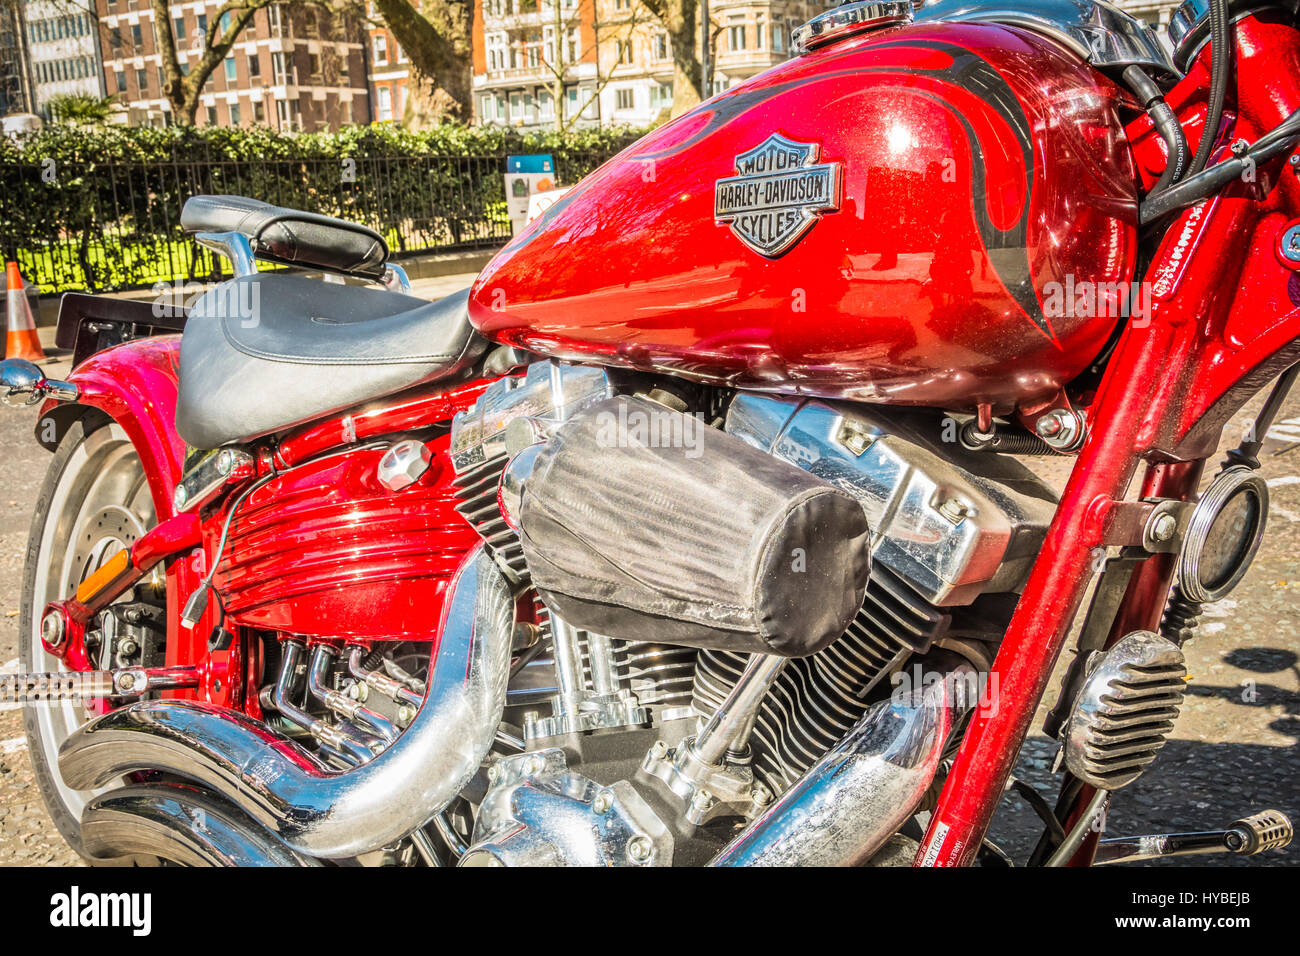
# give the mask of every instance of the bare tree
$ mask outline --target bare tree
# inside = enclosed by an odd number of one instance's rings
[[[555,108],[555,129],[562,132],[572,127],[614,77],[612,71],[602,74],[599,68],[599,45],[610,40],[632,42],[639,38],[642,28],[655,20],[642,0],[630,0],[627,16],[612,24],[598,23],[595,11],[595,0],[579,0],[566,8],[561,0],[551,0],[553,42],[543,50],[542,65],[549,76],[548,83]],[[566,115],[563,107],[566,82],[573,79],[570,73],[572,67],[589,59],[597,61],[597,69],[592,82],[582,85],[587,97]],[[592,43],[582,47],[580,25],[583,19],[584,6],[592,11],[590,19],[594,27]],[[571,45],[569,39],[576,33],[578,38]]]

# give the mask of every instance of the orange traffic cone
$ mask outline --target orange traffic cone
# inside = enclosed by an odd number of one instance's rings
[[[7,305],[8,321],[5,358],[19,358],[34,362],[46,360],[46,356],[42,349],[17,263],[12,261],[7,263]]]

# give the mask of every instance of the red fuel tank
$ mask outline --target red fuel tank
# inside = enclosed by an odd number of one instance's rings
[[[478,278],[471,297],[471,321],[490,338],[559,358],[662,371],[734,387],[954,408],[989,402],[999,411],[1052,394],[1094,360],[1118,322],[1135,270],[1137,207],[1135,177],[1119,114],[1132,98],[1072,53],[1046,38],[1014,28],[980,24],[908,25],[837,44],[781,64],[652,132],[586,178],[500,252]]]

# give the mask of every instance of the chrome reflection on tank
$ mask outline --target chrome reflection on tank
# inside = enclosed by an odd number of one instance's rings
[[[978,693],[975,671],[963,666],[926,686],[874,704],[839,744],[827,753],[776,802],[715,857],[710,866],[851,866],[866,862],[914,812],[935,777],[946,741],[958,715],[975,704]]]
[[[913,3],[909,0],[861,0],[861,2],[847,2],[808,21],[792,31],[791,44],[795,53],[801,55],[830,43],[876,29],[908,23],[913,19]]]
[[[995,23],[1019,27],[1056,39],[1099,69],[1135,65],[1152,68],[1167,74],[1175,74],[1174,65],[1152,30],[1133,16],[1099,0],[1027,0],[1018,3],[972,0],[939,0],[925,4],[915,15],[915,23],[942,21]]]
[[[934,441],[937,432],[932,421],[922,422],[897,409],[775,398],[741,392],[727,410],[726,431],[849,492],[862,504],[872,531],[872,560],[894,571],[929,602],[941,606],[966,604],[985,591],[1010,592],[1020,589],[1056,510],[1056,494],[1025,468],[1004,456],[964,450],[958,442]]]
[[[627,780],[604,787],[568,768],[564,751],[557,748],[504,758],[491,765],[489,774],[492,784],[484,798],[475,825],[473,843],[461,858],[460,866],[670,866],[673,858],[673,836]]]
[[[108,713],[74,732],[60,748],[59,767],[64,780],[75,789],[92,790],[139,770],[159,770],[193,780],[218,792],[301,854],[322,859],[350,858],[395,842],[442,810],[468,783],[491,748],[504,709],[515,609],[515,595],[481,546],[469,554],[451,583],[436,650],[429,666],[428,693],[414,721],[387,749],[370,761],[346,772],[332,772],[306,750],[247,716],[202,702],[167,700],[145,701]]]

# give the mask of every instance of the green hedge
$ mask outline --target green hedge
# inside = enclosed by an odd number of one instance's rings
[[[100,291],[216,277],[222,264],[184,238],[178,225],[184,199],[199,192],[237,194],[363,222],[385,234],[395,254],[495,246],[509,237],[502,173],[505,155],[544,152],[555,156],[558,183],[571,184],[638,138],[644,130],[621,128],[526,134],[503,128],[442,125],[417,133],[390,126],[352,127],[334,133],[280,134],[270,129],[77,127],[53,126],[16,141],[0,137],[0,251],[6,259],[18,259],[26,280],[49,292],[83,289]]]

